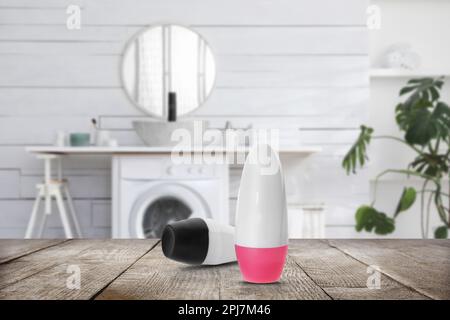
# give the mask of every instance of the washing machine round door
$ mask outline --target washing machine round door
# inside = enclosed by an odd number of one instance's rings
[[[196,191],[178,183],[165,183],[152,187],[142,194],[133,205],[130,217],[130,235],[135,238],[161,238],[163,230],[167,223],[195,217],[207,218],[211,218],[211,213],[205,201]]]

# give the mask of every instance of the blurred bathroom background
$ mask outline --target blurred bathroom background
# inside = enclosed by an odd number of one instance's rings
[[[132,103],[125,91],[121,64],[126,46],[136,33],[152,25],[171,24],[184,26],[199,34],[210,48],[206,64],[215,63],[215,80],[204,81],[212,93],[207,99],[196,95],[190,98],[202,104],[178,119],[206,120],[213,129],[266,128],[280,130],[280,149],[290,150],[315,149],[320,151],[309,154],[290,152],[280,153],[285,173],[291,237],[308,238],[369,238],[385,236],[355,231],[355,213],[358,207],[371,202],[376,174],[388,168],[405,168],[414,156],[409,149],[393,141],[372,140],[369,151],[369,163],[356,174],[347,174],[340,163],[359,134],[361,123],[373,127],[378,135],[402,136],[395,121],[395,108],[400,99],[398,93],[409,79],[444,76],[447,82],[450,75],[450,2],[443,0],[315,0],[226,0],[132,0],[126,1],[88,0],[0,0],[0,238],[23,238],[36,196],[36,185],[43,180],[43,162],[24,149],[29,146],[53,146],[58,132],[93,132],[91,118],[95,119],[99,129],[107,130],[120,147],[144,145],[131,124],[136,120],[154,119]],[[112,236],[112,165],[109,155],[71,155],[63,160],[64,176],[68,180],[84,238],[107,238]],[[404,186],[421,188],[422,180],[389,174],[378,183],[376,207],[392,216]],[[420,201],[396,218],[395,231],[386,236],[392,238],[422,238]],[[226,196],[229,222],[233,224],[241,167],[232,165],[222,181],[228,191],[218,194]],[[59,216],[52,213],[43,236],[49,238],[65,236]],[[429,226],[430,234],[442,224],[433,208]],[[72,5],[79,9],[80,24],[71,29],[69,19],[73,17]],[[450,102],[450,83],[445,83],[441,95],[441,101]],[[209,193],[198,193],[208,202]],[[164,109],[152,113],[164,115]],[[125,74],[133,80],[135,75]]]

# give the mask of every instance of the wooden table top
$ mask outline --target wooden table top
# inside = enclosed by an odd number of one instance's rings
[[[0,240],[0,299],[450,299],[450,240],[300,240],[290,241],[289,254],[282,278],[278,284],[256,285],[243,282],[236,263],[219,266],[196,267],[183,265],[166,259],[157,240]],[[74,288],[74,275],[80,270],[80,289]],[[378,284],[372,268],[379,268],[380,285],[378,289],[371,286]]]

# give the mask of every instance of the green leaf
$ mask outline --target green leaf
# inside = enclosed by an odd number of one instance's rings
[[[446,104],[442,102],[438,102],[433,112],[433,120],[436,121],[436,124],[439,131],[440,136],[445,139],[445,138],[449,136],[450,130],[450,107]]]
[[[435,101],[439,99],[440,95],[438,90],[435,87],[431,87],[433,88],[430,88],[431,96],[432,96],[432,100]]]
[[[405,139],[409,144],[418,144],[423,146],[430,142],[433,139],[440,137],[444,140],[448,138],[450,131],[450,109],[448,105],[442,102],[438,102],[432,111],[428,110],[421,105],[422,108],[414,113],[410,112],[409,119],[405,116],[403,111],[400,111],[397,116],[397,119],[405,123],[407,128]]]
[[[372,212],[376,211],[375,209],[369,206],[361,206],[357,211],[355,215],[356,225],[355,227],[358,232],[362,231],[370,222],[374,213]]]
[[[413,94],[407,101],[403,103],[399,103],[396,107],[395,111],[396,113],[396,121],[399,126],[401,130],[407,131],[416,117],[418,112],[433,107],[433,104],[429,101],[419,98],[419,95]]]
[[[362,167],[368,158],[366,152],[367,146],[370,142],[372,133],[373,133],[373,129],[362,125],[361,127],[361,131],[357,139],[345,156],[342,162],[342,166],[346,171],[348,175],[351,172],[356,173],[356,169],[359,163],[360,167]]]
[[[391,233],[395,230],[395,226],[394,219],[387,217],[385,213],[379,212],[373,207],[364,205],[359,208],[358,209],[355,215],[356,224],[355,229],[359,232],[363,230],[370,232],[374,231],[376,234],[383,235]]]
[[[375,233],[379,235],[385,235],[393,232],[395,229],[394,219],[388,217],[383,213],[379,213],[378,220],[376,224],[375,225]]]
[[[418,83],[420,84],[430,79],[431,78],[420,78],[418,79],[412,79],[408,81],[408,84],[418,84]]]
[[[447,163],[450,160],[446,154],[440,154],[428,153],[424,152],[415,158],[415,160],[408,166],[414,169],[414,171],[425,174],[432,177],[441,177],[443,174],[448,173],[449,167]]]
[[[410,86],[412,87],[405,87],[401,89],[399,95],[401,96],[414,90],[416,90],[416,87],[414,86]]]
[[[411,144],[416,144],[424,146],[431,140],[437,136],[438,130],[433,116],[431,112],[425,109],[423,109],[416,112],[415,116],[410,125],[406,133],[405,138],[406,141]]]
[[[408,210],[414,203],[416,199],[416,191],[414,188],[408,187],[410,188],[404,188],[403,192],[400,199],[396,210],[394,214],[394,218],[398,216],[399,213]]]
[[[434,237],[437,239],[447,239],[448,237],[448,230],[447,226],[441,226],[437,228],[434,233]]]
[[[429,101],[430,96],[427,90],[423,90],[422,95],[422,96],[425,101]]]
[[[400,90],[400,95],[410,94],[406,101],[398,105],[396,109],[396,119],[401,129],[406,131],[409,127],[409,123],[415,119],[415,113],[422,108],[433,108],[433,103],[437,101],[440,95],[439,92],[443,84],[442,77],[435,79],[431,78],[413,79],[408,81],[408,85]]]

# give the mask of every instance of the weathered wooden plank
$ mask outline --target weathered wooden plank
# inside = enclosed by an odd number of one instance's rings
[[[19,259],[14,260],[9,263],[0,265],[0,274],[3,275],[0,279],[0,290],[5,287],[11,284],[38,273],[57,264],[58,259],[74,257],[84,250],[94,245],[90,242],[86,242],[75,245],[73,241],[68,241],[57,246],[51,247],[45,250],[39,251],[31,255],[25,256]]]
[[[48,240],[50,239],[40,240],[4,239],[6,240],[0,240],[0,264],[13,260],[20,257],[31,253],[37,251],[53,246],[60,243],[65,240]]]
[[[269,300],[284,299],[307,300],[327,300],[331,298],[298,266],[293,258],[288,256],[282,276],[279,282],[273,284],[265,285],[247,283],[243,281],[237,264],[234,264],[220,267],[220,299],[262,299]]]
[[[326,299],[330,298],[289,258],[283,276],[279,283],[265,286],[246,283],[242,281],[238,265],[234,263],[213,267],[196,267],[188,266],[168,260],[162,255],[159,246],[142,258],[102,292],[96,299]]]
[[[7,276],[0,278],[0,299],[90,299],[137,260],[141,256],[150,250],[156,244],[157,240],[73,240],[66,243],[37,252],[0,266],[0,273]],[[67,282],[78,267],[80,272],[80,289],[72,289],[67,286]]]
[[[430,298],[410,290],[403,286],[384,286],[381,290],[376,289],[358,288],[324,288],[325,291],[336,300],[426,300]]]
[[[329,244],[366,264],[379,266],[382,272],[397,281],[433,299],[450,299],[450,251],[448,248],[448,240],[442,241],[443,245],[438,244],[434,241],[424,240],[362,240],[354,241],[350,240],[332,241],[330,239]]]
[[[290,247],[290,255],[314,281],[318,285],[324,290],[334,299],[350,299],[354,298],[363,299],[425,299],[428,298],[411,289],[395,281],[383,274],[380,275],[381,284],[379,289],[370,289],[367,285],[368,277],[373,273],[368,273],[368,266],[336,249],[331,247],[325,242],[314,240],[292,240]]]
[[[202,300],[213,299],[219,299],[219,287],[220,267],[196,267],[188,266],[166,259],[161,250],[161,246],[159,245],[139,260],[97,296],[96,299],[104,300],[117,299],[198,299]]]
[[[7,299],[88,299],[94,297],[98,299],[330,299],[408,299],[447,298],[449,267],[449,241],[369,240],[335,240],[331,241],[309,240],[295,240],[290,243],[289,257],[282,277],[279,283],[268,285],[256,285],[243,282],[236,263],[213,267],[195,267],[187,266],[166,259],[158,246],[151,250],[157,240],[113,240],[93,241],[73,240],[25,255],[0,265],[0,275],[7,275],[0,278],[0,298]],[[81,273],[81,290],[67,289],[68,265],[79,266]],[[378,266],[382,273],[380,289],[367,289],[368,276],[367,269],[369,264]],[[10,247],[10,251],[25,252],[32,246],[38,246],[39,241],[18,241]],[[2,241],[0,248],[11,242]],[[13,250],[14,245],[25,249]]]

